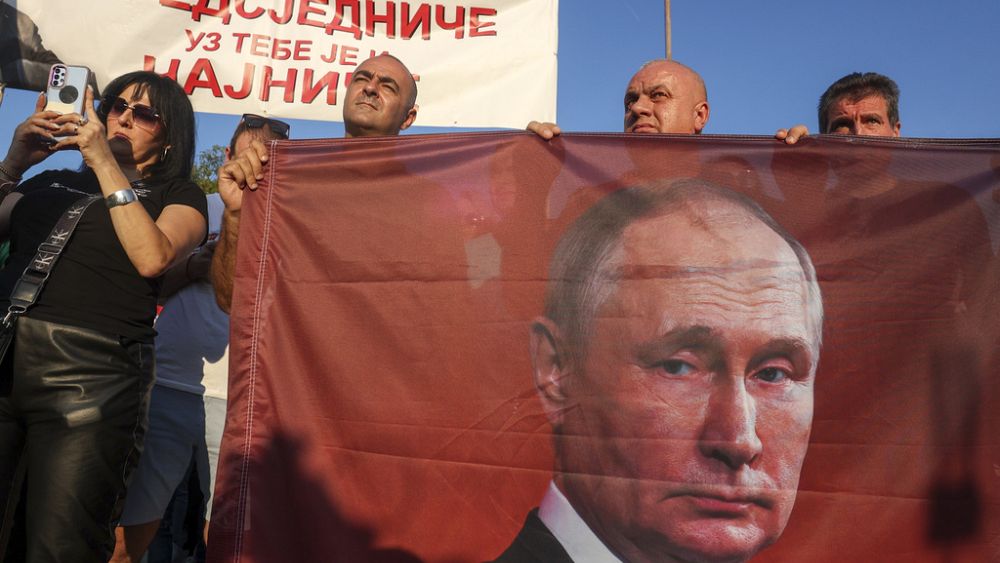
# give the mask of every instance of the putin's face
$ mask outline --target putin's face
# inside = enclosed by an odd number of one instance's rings
[[[779,538],[791,512],[810,433],[818,339],[810,327],[806,282],[795,253],[782,238],[757,220],[723,202],[693,202],[686,211],[639,221],[626,228],[614,264],[620,275],[615,291],[599,308],[581,367],[569,371],[558,381],[560,405],[546,404],[556,429],[557,484],[590,527],[610,549],[626,561],[738,561],[747,559]]]

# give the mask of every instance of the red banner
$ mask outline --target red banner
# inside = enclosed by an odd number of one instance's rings
[[[1000,428],[1000,141],[881,140],[843,137],[809,138],[790,148],[770,139],[693,136],[565,135],[549,144],[525,132],[279,142],[272,144],[266,179],[243,207],[232,326],[229,410],[211,530],[212,561],[484,561],[566,560],[589,546],[624,560],[899,561],[985,561],[1000,558]]]

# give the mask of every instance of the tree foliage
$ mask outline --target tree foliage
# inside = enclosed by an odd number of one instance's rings
[[[219,168],[225,161],[225,147],[221,145],[214,145],[208,149],[202,151],[198,154],[192,174],[192,180],[207,194],[218,192],[217,179],[217,172]]]

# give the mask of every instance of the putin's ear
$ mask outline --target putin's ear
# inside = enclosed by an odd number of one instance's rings
[[[708,122],[710,114],[710,107],[707,101],[702,101],[697,104],[695,108],[695,118],[694,120],[695,132],[700,134]]]
[[[566,407],[567,397],[563,387],[566,381],[565,376],[569,374],[565,353],[565,348],[559,328],[549,318],[539,317],[532,322],[530,341],[530,351],[532,360],[534,384],[550,422],[554,425],[560,424],[562,413]]]

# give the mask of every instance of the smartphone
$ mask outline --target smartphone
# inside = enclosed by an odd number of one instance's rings
[[[70,113],[84,114],[84,104],[86,87],[90,80],[91,71],[88,67],[67,65],[58,63],[51,66],[47,85],[46,98],[46,110],[59,112],[63,114]]]

